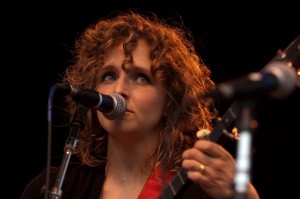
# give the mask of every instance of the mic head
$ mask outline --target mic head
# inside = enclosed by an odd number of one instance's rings
[[[294,68],[288,65],[288,62],[280,61],[273,61],[268,64],[265,68],[264,72],[266,72],[270,74],[272,74],[277,78],[278,84],[277,88],[271,92],[269,93],[272,97],[280,99],[284,98],[290,94],[296,87],[297,76],[296,72]]]
[[[74,87],[71,85],[66,85],[61,83],[57,83],[55,86],[57,89],[58,94],[63,95],[63,96],[67,95],[71,97],[76,101],[77,101],[97,110],[101,111],[106,118],[112,120],[116,119],[124,114],[127,108],[126,100],[119,94],[115,93],[111,95],[105,95],[97,92],[93,90],[85,89],[81,89]]]
[[[114,107],[112,111],[107,113],[103,113],[104,117],[105,117],[110,120],[114,120],[122,116],[125,112],[127,108],[126,100],[119,94],[115,93],[114,93],[110,96],[113,98],[114,102]]]
[[[282,99],[288,96],[294,90],[296,86],[297,76],[295,69],[287,62],[281,61],[273,61],[265,66],[264,70],[259,73],[249,73],[246,77],[242,77],[222,83],[219,84],[216,89],[213,89],[203,95],[205,97],[220,97],[224,99],[243,98],[256,98],[264,94],[268,94],[274,98]]]

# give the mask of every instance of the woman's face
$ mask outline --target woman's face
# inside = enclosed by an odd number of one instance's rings
[[[164,114],[166,99],[166,92],[162,83],[158,82],[151,73],[150,66],[150,61],[149,54],[150,50],[147,44],[142,40],[140,40],[136,48],[133,52],[133,63],[126,66],[124,71],[121,67],[124,60],[124,54],[122,46],[121,44],[106,54],[104,61],[104,65],[99,69],[98,76],[97,91],[103,94],[108,94],[117,93],[122,95],[126,99],[127,105],[127,109],[124,115],[115,120],[109,120],[104,117],[102,113],[98,111],[98,117],[101,125],[109,134],[122,134],[133,133],[139,135],[161,131],[161,120]]]

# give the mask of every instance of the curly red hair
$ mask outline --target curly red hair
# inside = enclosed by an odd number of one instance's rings
[[[140,14],[136,12],[131,11],[122,13],[109,19],[102,19],[87,28],[75,44],[75,57],[74,64],[68,67],[64,75],[63,82],[81,88],[95,89],[97,80],[96,79],[97,72],[102,65],[105,53],[122,43],[126,57],[125,62],[131,62],[133,58],[131,54],[136,45],[138,40],[144,39],[150,47],[151,70],[153,75],[165,86],[167,93],[167,98],[166,117],[163,128],[160,135],[160,143],[155,154],[156,163],[163,163],[169,170],[175,170],[180,167],[182,151],[188,147],[191,147],[196,138],[195,133],[197,130],[202,128],[211,129],[212,125],[212,120],[216,117],[216,113],[212,99],[198,97],[202,94],[215,86],[213,82],[210,78],[211,72],[207,66],[196,52],[191,34],[182,26],[170,25],[153,14],[148,16]],[[106,161],[106,150],[107,134],[101,127],[99,123],[94,110],[89,110],[88,115],[88,121],[86,127],[80,135],[78,146],[75,152],[84,164],[92,166],[96,166]],[[69,114],[73,114],[75,110],[75,105],[73,101],[69,100],[70,105],[68,109]]]

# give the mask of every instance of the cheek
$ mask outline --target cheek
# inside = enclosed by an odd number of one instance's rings
[[[158,91],[160,92],[155,91],[157,92],[144,92],[146,93],[142,96],[140,98],[139,102],[135,102],[137,103],[136,105],[140,108],[138,109],[142,111],[146,114],[152,114],[156,116],[158,116],[163,115],[165,108],[165,101],[166,101],[164,92]]]

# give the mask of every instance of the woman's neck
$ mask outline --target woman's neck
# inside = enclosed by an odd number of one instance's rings
[[[108,153],[107,151],[108,166],[112,169],[117,171],[121,171],[129,173],[134,173],[138,174],[143,170],[140,168],[145,168],[146,170],[151,171],[153,167],[153,164],[155,159],[154,155],[157,149],[158,145],[158,135],[152,135],[142,138],[133,137],[127,138],[114,137],[110,136],[108,139]],[[126,137],[127,135],[123,136]]]
[[[157,148],[158,138],[154,136],[148,137],[150,138],[137,140],[131,139],[124,139],[109,137],[108,142],[108,152],[107,156],[108,160],[107,162],[105,174],[106,176],[104,185],[102,189],[102,194],[101,198],[105,199],[122,198],[125,194],[127,199],[133,198],[137,198],[141,192],[153,169],[155,160],[153,153],[154,154]]]

